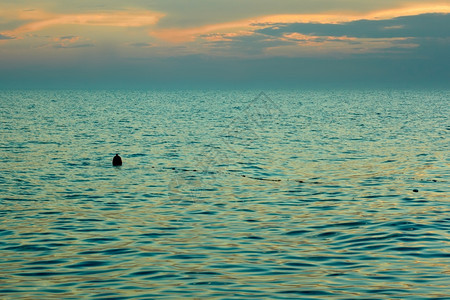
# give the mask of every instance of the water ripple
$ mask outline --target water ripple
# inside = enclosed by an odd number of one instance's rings
[[[255,100],[255,92],[197,91],[105,92],[45,91],[13,92],[1,91],[0,107],[9,113],[2,114],[0,134],[0,252],[0,293],[2,299],[425,299],[449,299],[449,260],[450,226],[448,194],[448,127],[448,91],[280,91],[271,93],[272,101]],[[117,152],[123,157],[124,166],[112,168],[111,159]]]

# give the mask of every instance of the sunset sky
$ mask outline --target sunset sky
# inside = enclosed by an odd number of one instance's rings
[[[139,88],[170,87],[322,87],[397,86],[450,87],[450,1],[381,0],[377,1],[347,0],[239,0],[181,0],[77,1],[1,0],[0,5],[0,88]]]

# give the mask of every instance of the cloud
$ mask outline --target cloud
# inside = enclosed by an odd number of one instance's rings
[[[394,25],[390,26],[386,26],[382,28],[385,30],[396,29],[401,29],[405,27],[404,25]]]
[[[8,35],[22,35],[26,33],[39,31],[53,26],[70,25],[103,26],[116,27],[143,27],[155,25],[164,15],[164,14],[157,12],[142,10],[136,10],[118,11],[98,13],[74,14],[56,14],[43,11],[33,10],[29,11],[22,11],[17,14],[17,18],[25,22],[25,24],[17,28],[6,33]]]
[[[70,49],[83,48],[87,48],[94,47],[95,45],[91,43],[86,43],[84,44],[58,44],[53,46],[54,48],[59,49]]]
[[[437,13],[450,13],[450,5],[444,5],[431,3],[427,5],[420,5],[381,10],[361,14],[355,13],[344,13],[340,12],[334,13],[304,14],[286,14],[266,15],[253,18],[239,20],[205,25],[203,26],[183,28],[167,28],[150,31],[150,35],[160,38],[160,39],[174,43],[194,42],[197,38],[215,34],[234,33],[238,31],[252,31],[276,24],[325,24],[327,25],[358,21],[385,20],[409,16]]]
[[[450,13],[429,13],[417,15],[398,16],[393,18],[379,19],[378,16],[393,15],[393,11],[367,14],[374,19],[362,19],[361,17],[340,15],[288,15],[266,16],[251,20],[245,20],[184,29],[167,29],[152,33],[160,38],[173,43],[184,44],[195,53],[224,56],[247,57],[258,56],[315,57],[319,56],[340,57],[347,55],[379,54],[383,56],[405,54],[418,55],[417,49],[424,43],[428,43],[433,39],[443,39],[439,45],[448,49],[449,43],[444,41],[450,38],[450,34],[441,28],[450,28]],[[397,11],[397,13],[409,13],[416,10]]]
[[[286,46],[281,45],[267,48],[266,54],[271,55],[292,56],[356,54],[381,53],[385,54],[414,53],[413,49],[420,48],[422,44],[430,43],[434,39],[442,40],[440,48],[450,48],[450,33],[441,28],[450,28],[450,14],[422,14],[424,15],[408,16],[382,20],[358,20],[334,24],[314,23],[281,23],[273,24],[264,28],[255,30],[255,34],[269,39],[287,42]],[[431,52],[426,56],[431,57]]]
[[[135,43],[129,43],[128,45],[133,47],[140,48],[149,48],[154,46],[150,43],[142,42],[137,42]]]
[[[309,85],[318,82],[339,82],[345,79],[352,83],[363,78],[368,82],[376,81],[395,82],[399,77],[406,82],[448,82],[450,66],[448,55],[450,51],[449,22],[450,5],[436,5],[430,2],[426,5],[374,11],[373,7],[393,6],[397,0],[366,3],[358,0],[343,1],[340,11],[332,10],[339,6],[335,0],[280,0],[280,6],[268,0],[248,0],[266,7],[252,11],[246,1],[234,15],[231,8],[223,12],[217,9],[216,0],[202,6],[186,2],[179,7],[180,0],[169,1],[157,0],[153,1],[129,0],[148,9],[105,10],[107,6],[119,8],[124,2],[116,0],[102,7],[94,7],[86,3],[68,6],[69,0],[62,0],[56,4],[43,3],[36,9],[2,10],[0,5],[1,32],[0,85],[9,86],[3,80],[12,74],[14,78],[26,78],[28,82],[53,81],[71,85],[82,82],[96,87],[99,81],[113,88],[125,84],[146,86],[150,83],[160,84],[176,82],[189,86],[196,81],[201,87],[205,82],[216,83],[227,82],[232,86],[240,82],[263,83],[284,83],[295,87],[302,80]],[[239,5],[238,0],[220,1],[225,6]],[[303,4],[308,1],[318,9],[305,8]],[[154,7],[165,13],[155,12]],[[192,0],[203,4],[204,0]],[[334,3],[332,9],[326,3]],[[160,6],[152,6],[159,1]],[[174,10],[166,10],[169,5]]]
[[[0,34],[0,40],[7,40],[14,39],[16,38],[8,35],[6,35]]]
[[[80,36],[70,35],[66,35],[68,36],[52,37],[46,37],[47,41],[49,41],[50,42],[40,46],[42,48],[67,49],[88,48],[93,47],[96,45],[89,39]]]
[[[381,20],[359,20],[335,24],[313,23],[304,23],[274,24],[263,29],[257,30],[258,33],[274,36],[283,36],[286,32],[293,33],[300,33],[305,35],[324,36],[365,38],[386,38],[409,37],[445,37],[449,36],[449,32],[441,29],[444,28],[450,28],[450,14],[422,14],[422,15],[399,17],[391,19]]]
[[[71,36],[66,36],[56,37],[52,39],[56,42],[64,42],[73,43],[79,40],[80,38],[81,37],[77,36],[69,35]]]

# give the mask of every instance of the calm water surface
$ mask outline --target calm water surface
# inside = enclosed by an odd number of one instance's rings
[[[296,299],[450,299],[449,114],[450,91],[373,91],[248,91],[98,92],[62,91],[1,91],[0,99],[0,298],[5,299]],[[112,167],[111,160],[118,152],[125,163],[120,167]]]

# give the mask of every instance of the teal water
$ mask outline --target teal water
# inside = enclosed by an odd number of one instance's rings
[[[187,91],[156,92],[4,91],[0,93],[0,299],[404,299],[450,299],[449,103],[450,91],[379,90],[354,91]],[[111,161],[116,152],[122,156],[124,166],[112,167]]]

